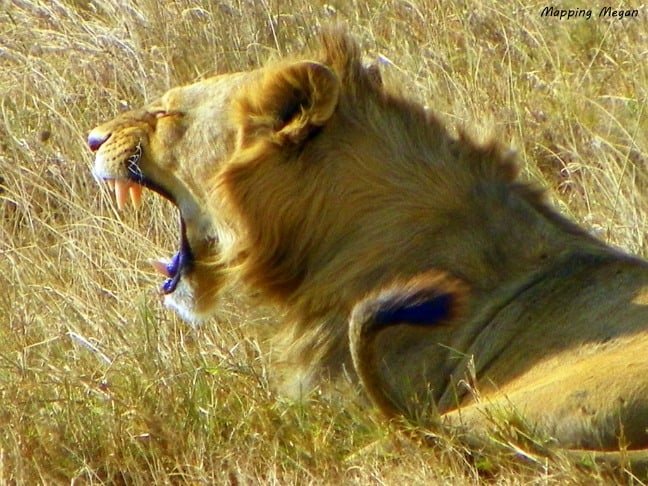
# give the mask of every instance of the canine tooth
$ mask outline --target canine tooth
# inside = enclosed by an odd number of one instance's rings
[[[115,187],[115,180],[113,179],[106,179],[105,181],[108,185],[110,188],[110,189],[114,191]]]
[[[138,184],[132,184],[129,188],[129,193],[131,202],[135,208],[139,208],[141,205],[142,191],[142,187]]]
[[[126,205],[128,201],[130,184],[128,181],[120,180],[119,179],[115,181],[115,195],[118,209],[123,210]]]
[[[172,277],[171,276],[170,271],[169,273],[168,266],[169,262],[165,260],[151,260],[150,263],[156,272],[157,272],[163,275],[168,278]]]

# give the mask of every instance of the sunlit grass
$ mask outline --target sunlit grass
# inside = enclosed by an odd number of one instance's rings
[[[648,11],[642,6],[639,19],[558,21],[539,17],[539,2],[403,2],[398,0],[355,2],[240,1],[102,2],[23,0],[0,7],[0,461],[0,483],[32,484],[62,482],[147,484],[169,482],[319,484],[476,483],[484,479],[503,484],[578,484],[611,481],[593,468],[582,470],[562,460],[538,464],[523,460],[513,450],[470,460],[455,443],[423,448],[385,423],[355,395],[337,399],[317,396],[298,404],[276,395],[268,383],[264,346],[256,331],[273,319],[237,295],[224,300],[221,315],[198,330],[189,328],[160,306],[155,288],[160,283],[146,261],[174,250],[177,229],[175,211],[169,204],[151,196],[141,211],[119,213],[110,195],[96,184],[90,172],[92,155],[85,146],[87,130],[125,108],[138,105],[177,84],[191,82],[210,73],[245,69],[315,44],[318,25],[345,20],[373,58],[380,61],[387,80],[403,83],[403,90],[441,114],[451,126],[478,127],[517,148],[523,176],[540,182],[560,209],[610,243],[647,255],[648,78],[647,45]]]

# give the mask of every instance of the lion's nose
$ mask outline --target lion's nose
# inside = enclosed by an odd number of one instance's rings
[[[89,133],[87,141],[90,150],[94,152],[97,151],[110,136],[110,134],[105,134],[94,130]]]

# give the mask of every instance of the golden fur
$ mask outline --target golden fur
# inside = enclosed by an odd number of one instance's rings
[[[512,158],[493,143],[480,145],[463,135],[454,138],[433,114],[384,86],[375,68],[363,65],[357,45],[343,33],[324,34],[322,52],[311,59],[286,61],[249,73],[221,76],[171,91],[144,110],[123,115],[92,132],[91,144],[98,152],[95,172],[104,179],[124,177],[124,162],[140,144],[139,169],[180,206],[193,263],[183,267],[178,289],[166,296],[167,304],[191,319],[208,314],[217,304],[218,289],[229,279],[239,278],[286,313],[286,323],[277,330],[285,387],[298,393],[325,378],[356,371],[369,396],[388,416],[418,417],[438,412],[434,425],[477,433],[490,428],[493,414],[523,417],[531,428],[565,447],[601,450],[648,448],[648,264],[602,244],[546,206],[538,192],[518,182]],[[131,150],[110,149],[123,139]]]

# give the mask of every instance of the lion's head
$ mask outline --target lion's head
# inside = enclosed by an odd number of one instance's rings
[[[171,201],[178,207],[180,216],[180,240],[177,253],[172,258],[154,263],[155,268],[167,277],[161,288],[167,306],[174,309],[189,321],[199,320],[211,313],[217,304],[218,293],[223,284],[223,276],[226,254],[223,250],[232,238],[231,229],[224,220],[213,220],[208,209],[219,205],[209,203],[210,184],[222,161],[228,157],[234,147],[236,130],[231,119],[230,110],[231,100],[247,76],[234,74],[213,77],[186,87],[172,89],[163,96],[141,109],[126,112],[92,130],[88,138],[89,147],[96,152],[94,175],[111,186],[120,208],[130,203],[139,204],[142,188],[153,190]]]

